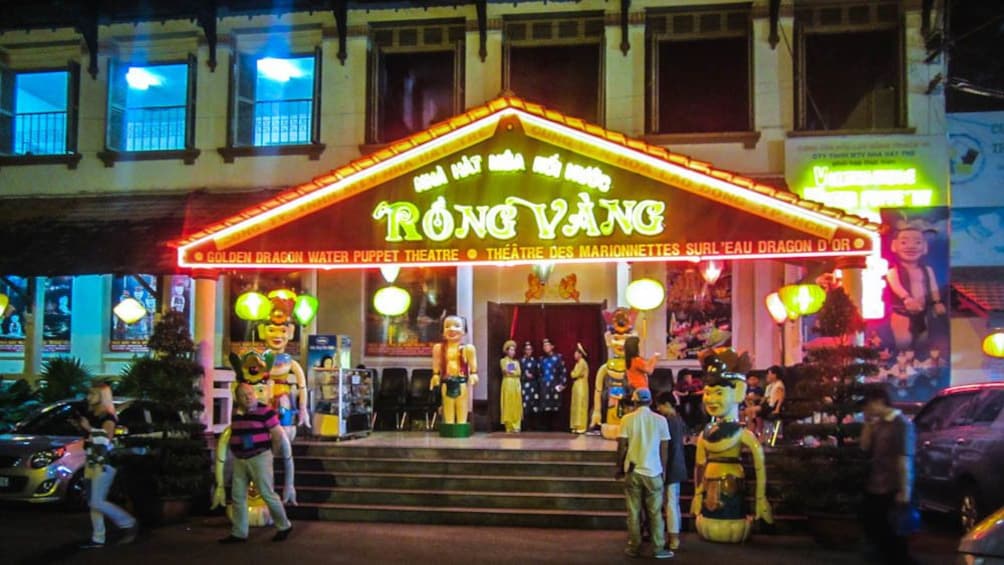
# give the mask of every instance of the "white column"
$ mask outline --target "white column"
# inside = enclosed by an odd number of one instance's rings
[[[217,277],[216,273],[195,273],[195,323],[193,340],[196,348],[196,360],[203,369],[204,373],[202,384],[203,402],[204,408],[202,421],[210,430],[213,424],[213,398],[216,339],[215,341],[216,311]]]
[[[44,317],[45,306],[44,299],[47,282],[46,277],[35,277],[33,287],[29,285],[29,293],[33,288],[34,292],[27,297],[31,306],[31,311],[25,314],[25,333],[24,356],[23,376],[33,387],[37,385],[37,378],[41,372],[42,368]]]

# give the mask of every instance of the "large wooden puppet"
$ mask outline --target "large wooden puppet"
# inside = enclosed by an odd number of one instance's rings
[[[624,353],[624,346],[628,337],[635,335],[634,327],[637,311],[625,308],[618,308],[611,312],[603,312],[609,328],[604,336],[609,352],[609,359],[597,370],[594,388],[594,398],[590,426],[594,428],[600,428],[603,438],[616,440],[619,433],[620,421],[624,413],[624,401],[630,398],[631,392],[628,385]]]
[[[430,385],[430,391],[440,385],[443,411],[443,422],[440,427],[440,435],[446,437],[469,437],[472,433],[468,418],[470,407],[470,389],[478,383],[476,351],[474,345],[462,343],[466,333],[466,323],[460,316],[452,315],[446,317],[443,322],[443,341],[434,345],[432,365],[433,375]]]
[[[739,405],[746,395],[745,376],[739,372],[733,372],[723,358],[737,359],[731,350],[723,350],[702,352],[701,359],[705,374],[703,405],[712,420],[698,437],[694,476],[695,490],[690,512],[696,517],[696,529],[701,537],[710,541],[735,543],[744,541],[749,537],[754,519],[759,518],[769,523],[773,521],[771,508],[766,498],[766,478],[763,450],[755,435],[739,422]],[[743,446],[751,452],[756,476],[755,507],[751,515],[745,501],[745,478],[741,458]]]

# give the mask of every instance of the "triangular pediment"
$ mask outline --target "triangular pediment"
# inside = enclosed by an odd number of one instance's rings
[[[878,226],[776,189],[512,97],[503,97],[439,124],[189,236],[179,243],[179,266],[194,268],[338,268],[375,266],[387,263],[410,265],[487,264],[544,261],[653,260],[663,261],[725,258],[854,256],[871,254],[877,247]]]

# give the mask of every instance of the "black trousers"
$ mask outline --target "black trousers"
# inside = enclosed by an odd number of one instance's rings
[[[909,554],[907,537],[898,535],[894,529],[891,516],[896,506],[895,493],[883,494],[865,493],[862,508],[862,521],[866,535],[875,544],[883,563],[891,565],[906,565],[915,563]]]

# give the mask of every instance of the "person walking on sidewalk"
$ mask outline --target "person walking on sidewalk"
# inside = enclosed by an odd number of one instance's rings
[[[229,544],[247,541],[249,527],[247,502],[249,482],[253,481],[263,499],[278,530],[271,541],[278,542],[285,541],[294,527],[286,516],[283,501],[296,505],[291,448],[286,434],[281,426],[274,409],[258,403],[254,389],[249,383],[241,383],[235,391],[236,407],[229,430],[230,434],[228,445],[234,456],[232,483],[233,513],[231,534],[225,538],[219,539],[220,543]],[[273,451],[279,453],[284,463],[285,482],[282,500],[274,489]],[[218,475],[213,500],[213,508],[225,504],[225,495],[222,477]],[[225,457],[225,453],[218,453],[216,458]]]
[[[860,447],[870,455],[871,467],[865,486],[862,516],[865,531],[876,545],[884,563],[895,565],[911,564],[915,562],[909,554],[907,537],[894,524],[900,509],[909,506],[911,499],[915,437],[913,423],[898,410],[892,407],[889,392],[885,387],[873,387],[866,390],[863,411],[866,421],[860,440]]]
[[[656,411],[666,419],[669,428],[670,438],[668,458],[669,463],[664,473],[665,493],[665,511],[666,525],[669,536],[669,549],[676,551],[680,545],[681,516],[679,503],[680,483],[687,479],[687,472],[684,453],[684,442],[686,431],[686,425],[681,417],[675,410],[673,405],[675,398],[672,391],[663,391],[656,397]]]
[[[92,524],[92,535],[90,540],[80,547],[88,549],[104,547],[106,540],[105,515],[123,532],[118,543],[125,544],[134,541],[137,530],[137,522],[135,518],[120,507],[107,500],[107,496],[117,471],[109,462],[108,457],[112,450],[117,422],[117,417],[110,386],[106,383],[97,383],[90,387],[87,395],[88,413],[79,417],[79,426],[89,434],[85,442],[86,457],[85,478],[90,481],[89,494],[90,517]]]
[[[640,555],[641,534],[640,515],[643,503],[647,514],[653,549],[652,556],[657,559],[673,558],[673,552],[665,548],[665,526],[662,513],[663,508],[664,472],[668,465],[668,445],[670,438],[669,428],[665,418],[651,411],[649,407],[652,401],[651,391],[645,387],[634,392],[633,400],[637,408],[622,419],[618,440],[617,477],[624,479],[627,511],[628,543],[624,553],[632,558]]]

